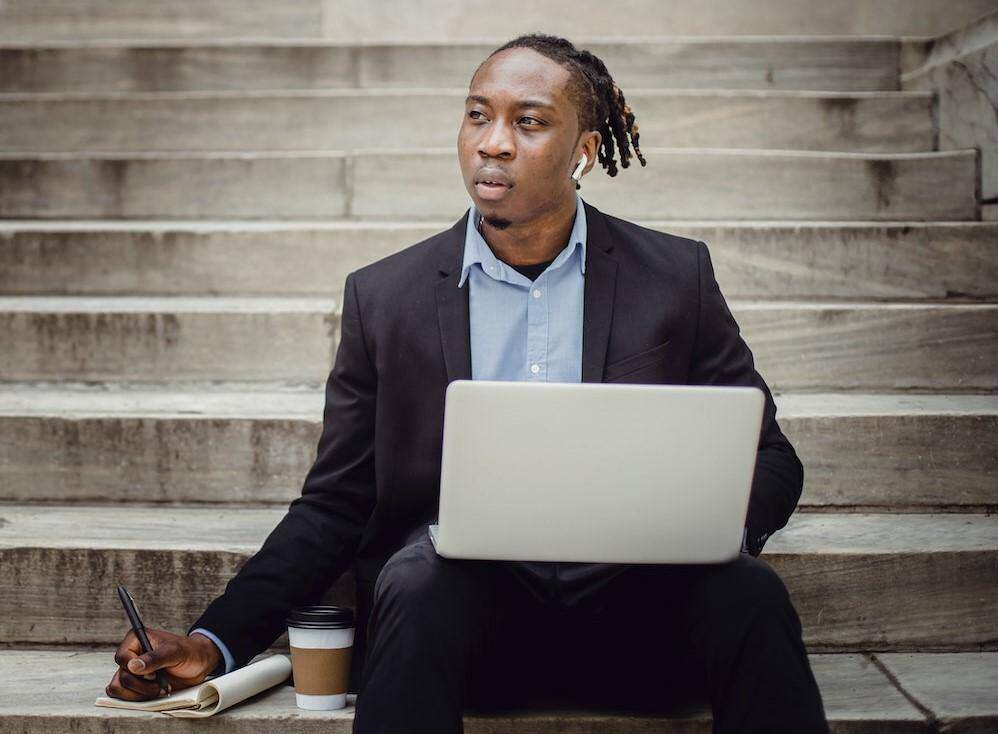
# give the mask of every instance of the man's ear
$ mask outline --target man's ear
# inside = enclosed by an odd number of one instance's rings
[[[597,131],[591,131],[583,135],[582,152],[587,156],[588,162],[583,171],[583,174],[588,173],[597,162],[597,155],[602,139],[601,134]]]

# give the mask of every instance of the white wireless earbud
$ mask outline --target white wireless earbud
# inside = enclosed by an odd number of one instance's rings
[[[588,162],[588,158],[584,152],[576,168],[571,176],[571,178],[577,182],[580,180],[583,170]]]

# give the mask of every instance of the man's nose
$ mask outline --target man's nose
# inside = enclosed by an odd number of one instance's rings
[[[479,152],[482,157],[489,158],[512,158],[515,154],[515,147],[510,126],[501,121],[494,121],[486,130],[480,141]]]

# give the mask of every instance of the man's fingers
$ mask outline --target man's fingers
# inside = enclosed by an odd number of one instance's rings
[[[176,665],[186,660],[186,654],[179,645],[171,641],[162,643],[152,651],[130,658],[127,662],[127,670],[137,675],[147,675],[159,669]]]
[[[160,689],[158,683],[135,677],[125,670],[119,668],[115,673],[110,683],[106,688],[107,695],[124,700],[136,701],[160,697]]]

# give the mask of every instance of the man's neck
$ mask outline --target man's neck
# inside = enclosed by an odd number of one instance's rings
[[[574,196],[570,206],[566,206],[523,224],[513,224],[501,230],[490,227],[487,222],[482,222],[479,230],[489,246],[498,259],[513,265],[529,265],[553,260],[564,247],[573,228],[577,205]]]

